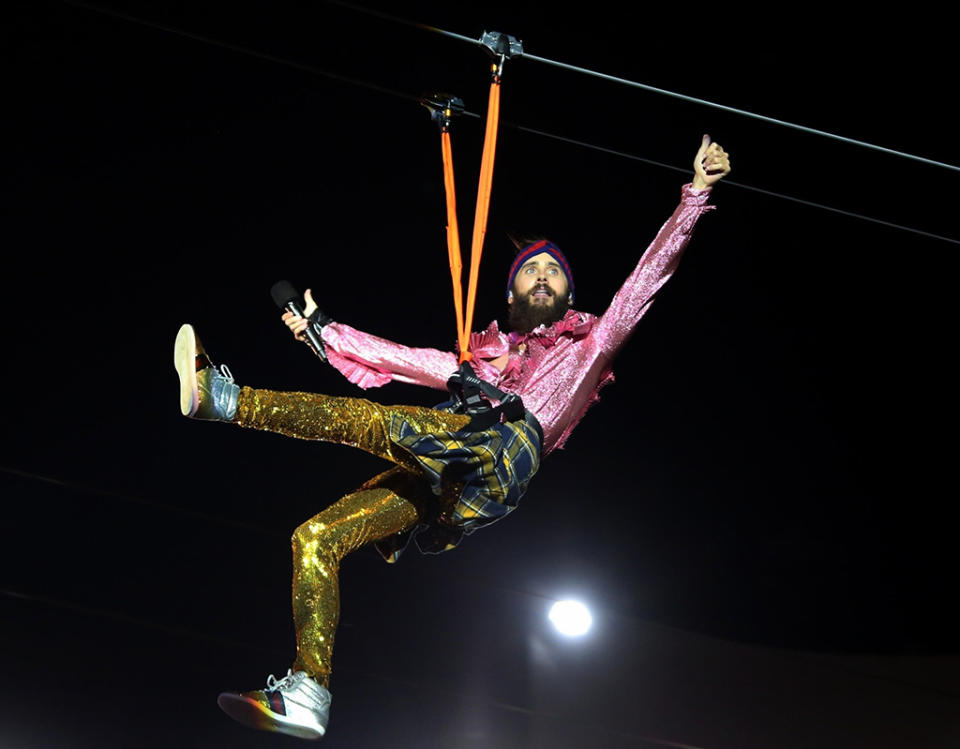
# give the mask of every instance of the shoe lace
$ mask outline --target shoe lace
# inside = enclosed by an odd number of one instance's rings
[[[280,679],[276,679],[273,674],[270,674],[267,679],[267,687],[266,691],[273,692],[282,689],[290,688],[294,685],[295,681],[292,671],[292,669],[288,669],[287,675]]]

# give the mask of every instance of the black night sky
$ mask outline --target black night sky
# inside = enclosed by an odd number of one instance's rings
[[[474,38],[489,29],[517,35],[530,53],[956,165],[950,23],[916,6],[895,15],[841,16],[832,8],[769,7],[754,15],[702,5],[623,10],[602,1],[565,11],[534,3],[335,3],[37,2],[7,10],[3,227],[4,380],[0,611],[0,747],[292,746],[294,740],[241,729],[215,707],[219,690],[258,688],[292,661],[289,533],[385,465],[348,449],[185,420],[179,413],[171,344],[181,322],[193,322],[215,361],[227,363],[241,385],[358,396],[362,393],[291,340],[268,293],[278,278],[309,288],[332,318],[405,344],[450,349],[454,341],[438,129],[412,98],[433,90],[457,93],[477,115],[486,109],[487,59],[480,48],[362,11],[377,9]],[[547,459],[517,513],[437,558],[409,552],[392,568],[366,549],[345,560],[328,745],[332,747],[786,747],[956,747],[960,742],[955,533],[951,516],[956,411],[952,258],[957,250],[955,172],[525,60],[506,62],[493,197],[475,328],[503,316],[509,229],[546,233],[568,253],[576,275],[579,309],[600,313],[676,204],[703,132],[730,151],[734,172],[718,188],[681,265],[616,362],[616,377],[561,451]],[[468,245],[482,140],[481,119],[463,117],[452,131],[462,235]],[[566,644],[548,631],[542,615],[552,599],[577,595],[594,607],[596,630],[581,642]],[[383,403],[436,404],[443,394],[396,383],[364,394]],[[829,211],[813,203],[941,236],[937,238]],[[607,153],[529,132],[533,129],[608,149]]]

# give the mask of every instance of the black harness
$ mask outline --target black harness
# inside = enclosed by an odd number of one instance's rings
[[[527,416],[527,412],[520,397],[512,393],[506,393],[478,377],[469,363],[465,360],[447,381],[447,386],[453,397],[449,404],[453,412],[470,416],[471,420],[463,431],[474,432],[485,430],[498,423],[524,420]],[[490,400],[500,401],[497,407],[491,405]]]

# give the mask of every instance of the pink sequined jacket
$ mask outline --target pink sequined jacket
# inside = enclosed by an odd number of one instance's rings
[[[472,333],[469,346],[475,357],[472,363],[478,375],[504,391],[516,393],[541,424],[544,434],[543,455],[561,447],[591,404],[597,400],[599,390],[613,379],[612,360],[650,305],[658,291],[675,270],[699,217],[714,207],[707,205],[710,189],[698,191],[685,184],[679,206],[665,223],[602,317],[572,310],[558,323],[540,327],[527,334],[502,334],[495,320],[481,333]],[[433,349],[406,347],[338,323],[331,323],[323,328],[322,336],[329,362],[353,383],[364,389],[381,386],[393,380],[445,390],[448,378],[459,366],[456,354]],[[489,362],[509,352],[508,362],[502,371]]]

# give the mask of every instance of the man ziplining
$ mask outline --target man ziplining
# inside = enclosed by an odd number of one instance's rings
[[[323,737],[329,717],[332,646],[339,615],[338,564],[349,553],[372,543],[388,561],[395,561],[412,537],[423,552],[440,552],[454,547],[463,537],[509,513],[523,496],[543,457],[562,446],[601,388],[612,379],[612,361],[677,265],[700,216],[714,208],[707,203],[712,186],[730,172],[729,155],[705,135],[694,162],[694,180],[682,188],[681,201],[601,317],[573,310],[574,282],[570,264],[558,247],[542,238],[521,247],[509,271],[507,286],[510,332],[504,335],[495,322],[469,339],[470,369],[461,380],[475,373],[488,400],[519,397],[523,405],[492,423],[482,423],[483,414],[453,412],[454,405],[440,407],[384,406],[366,400],[297,392],[278,392],[238,386],[227,368],[213,365],[191,325],[182,325],[176,340],[174,358],[180,381],[181,413],[195,419],[221,421],[298,438],[352,445],[396,464],[298,527],[293,534],[293,608],[297,654],[285,678],[269,677],[265,689],[220,695],[218,703],[227,714],[245,725],[311,739]],[[309,329],[319,335],[320,355],[360,388],[379,387],[393,380],[445,390],[461,359],[453,352],[406,347],[330,320],[318,309],[308,289],[302,316],[287,311],[282,319],[298,340],[305,341]]]

